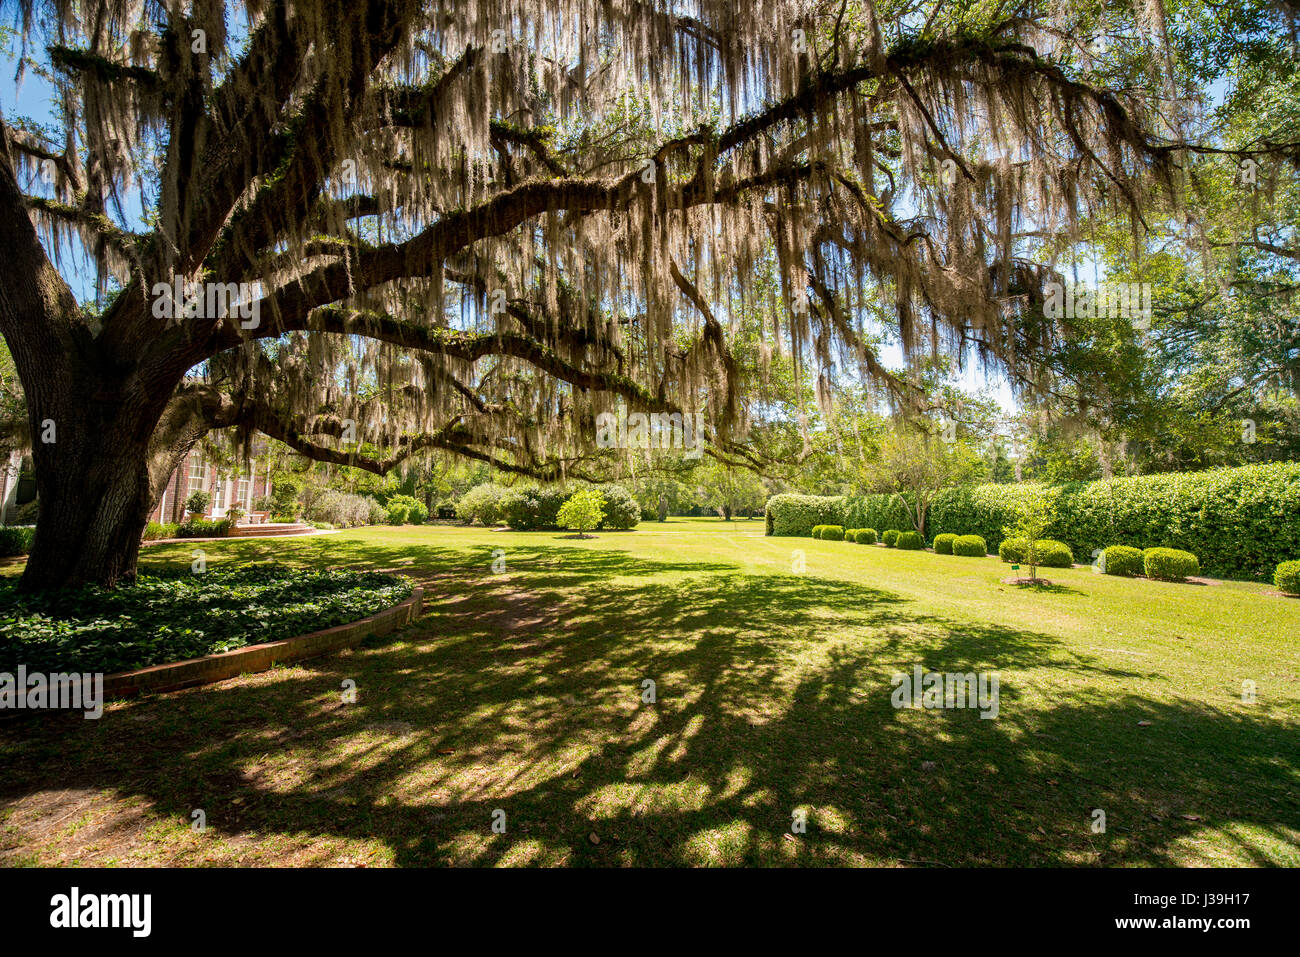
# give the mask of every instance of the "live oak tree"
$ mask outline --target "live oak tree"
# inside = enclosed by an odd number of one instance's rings
[[[1142,209],[1177,186],[1180,90],[1145,83],[1109,89],[1084,38],[1098,34],[1097,12],[1050,2],[931,3],[842,0],[660,3],[653,0],[243,0],[19,0],[21,34],[29,62],[52,78],[61,113],[54,124],[5,120],[0,158],[0,326],[23,385],[41,509],[24,588],[132,578],[142,529],[167,476],[199,438],[216,429],[271,436],[312,459],[382,472],[413,456],[445,451],[549,479],[599,465],[593,418],[619,400],[635,411],[705,413],[712,455],[735,464],[762,461],[731,348],[741,316],[760,325],[758,364],[789,355],[810,377],[850,365],[900,408],[924,402],[913,383],[884,365],[865,324],[888,320],[909,358],[950,350],[1017,367],[1064,334],[1040,317],[1045,267],[1024,257],[1024,237],[1070,230],[1082,214],[1121,210],[1140,230]],[[94,261],[103,309],[82,309],[60,267],[68,237]],[[1109,11],[1133,26],[1157,74],[1167,48],[1160,4]],[[775,285],[750,281],[771,266]]]

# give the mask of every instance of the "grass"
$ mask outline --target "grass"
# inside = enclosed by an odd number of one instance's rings
[[[0,859],[10,864],[663,865],[1300,865],[1300,677],[1297,664],[1300,604],[1251,583],[1172,584],[1053,569],[1051,590],[1001,585],[1008,567],[997,561],[802,539],[764,538],[762,521],[675,520],[579,540],[557,532],[516,533],[451,527],[374,528],[295,540],[207,543],[208,567],[255,560],[400,571],[426,586],[426,618],[379,644],[184,693],[110,705],[101,721],[50,715],[0,722]],[[894,710],[889,676],[918,666],[937,672],[998,671],[1002,698],[996,721],[969,710]],[[177,567],[190,561],[184,544],[147,549],[143,568]],[[807,812],[807,833],[791,834],[794,812]],[[1106,811],[1106,833],[1092,832],[1094,808]],[[1255,681],[1257,703],[1242,702],[1242,681]],[[505,574],[493,574],[494,549],[504,549]],[[355,681],[357,702],[342,702],[344,681]],[[656,704],[642,702],[644,681],[655,682]],[[194,810],[205,811],[207,830],[190,828]],[[505,833],[493,832],[494,812],[504,812]],[[807,570],[791,573],[800,550]]]

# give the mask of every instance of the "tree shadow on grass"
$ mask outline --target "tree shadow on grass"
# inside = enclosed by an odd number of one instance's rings
[[[1195,840],[1257,864],[1294,857],[1300,826],[1294,725],[1190,700],[1152,701],[1128,691],[1132,679],[1156,676],[1111,668],[1042,633],[924,615],[898,596],[857,584],[789,575],[749,575],[726,563],[645,561],[616,552],[522,542],[511,548],[507,575],[490,574],[490,549],[425,548],[416,577],[437,583],[427,616],[393,640],[289,669],[115,708],[97,722],[62,717],[0,732],[0,747],[9,769],[0,797],[11,808],[35,794],[77,787],[144,801],[179,828],[164,854],[179,863],[202,861],[213,836],[271,863],[292,844],[299,862],[331,863],[357,846],[381,846],[397,864],[946,864],[950,865],[1175,864],[1201,859]],[[972,710],[925,711],[893,708],[889,676],[917,665],[936,671],[1002,673],[999,717],[988,721]],[[387,566],[413,550],[370,544],[350,549],[351,562]],[[97,832],[50,833],[51,846],[83,855]],[[211,834],[196,838],[185,831],[193,808],[204,808]],[[339,690],[346,679],[356,682],[358,702],[343,705]],[[1107,833],[1092,833],[1092,811],[1106,810]],[[799,810],[807,811],[807,833],[790,833]],[[506,832],[491,831],[496,811],[505,812]]]

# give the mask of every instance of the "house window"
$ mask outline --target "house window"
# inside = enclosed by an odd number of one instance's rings
[[[205,482],[207,468],[203,456],[198,453],[191,454],[188,482],[188,492],[191,493],[203,490]]]
[[[250,484],[250,480],[246,477],[241,477],[238,482],[237,491],[237,500],[235,504],[241,507],[247,507]]]

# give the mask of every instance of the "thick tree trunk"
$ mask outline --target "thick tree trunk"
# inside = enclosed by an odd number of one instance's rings
[[[47,446],[38,441],[33,451],[40,510],[34,542],[21,583],[24,589],[49,589],[87,583],[112,585],[133,580],[142,535],[153,503],[148,471],[149,448],[130,432],[91,413],[83,419],[61,421],[58,439]]]

